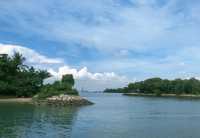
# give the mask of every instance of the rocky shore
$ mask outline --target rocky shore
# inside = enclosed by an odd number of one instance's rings
[[[54,96],[44,99],[38,99],[34,97],[35,98],[0,98],[0,103],[28,103],[38,105],[50,105],[61,106],[74,105],[78,106],[85,105],[92,105],[93,103],[88,100],[87,99],[80,96],[67,95],[61,94],[63,95]]]
[[[46,100],[37,100],[35,103],[38,105],[43,104],[56,106],[60,106],[75,105],[92,105],[93,103],[84,98],[80,96],[66,95],[62,94],[58,96],[54,96],[44,99]]]
[[[159,96],[160,97],[176,97],[180,98],[178,97],[183,98],[200,98],[200,95],[190,94],[183,94],[179,95],[173,94],[162,94],[160,95]],[[153,94],[139,93],[123,93],[123,95],[130,96],[146,96],[159,97],[157,96],[159,95]]]

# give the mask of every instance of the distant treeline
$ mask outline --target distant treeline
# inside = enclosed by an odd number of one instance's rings
[[[43,96],[44,97],[66,92],[68,92],[71,94],[78,94],[76,90],[73,89],[74,81],[73,76],[71,75],[65,75],[61,81],[56,81],[55,83],[51,84],[43,85],[43,80],[51,76],[46,70],[38,70],[33,67],[30,67],[24,64],[25,59],[21,54],[17,53],[16,53],[11,57],[5,54],[0,54],[0,96],[5,96],[26,97],[31,97],[39,93],[39,95]]]
[[[178,79],[172,80],[157,78],[151,78],[146,80],[128,84],[128,86],[123,88],[113,89],[105,89],[104,93],[105,92],[116,93],[139,93],[154,94],[158,95],[165,94],[178,94],[176,95],[184,94],[200,94],[200,81],[194,78],[186,79]]]

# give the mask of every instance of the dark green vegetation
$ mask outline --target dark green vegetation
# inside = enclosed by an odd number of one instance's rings
[[[29,66],[24,65],[25,58],[21,55],[19,53],[15,53],[12,57],[10,57],[7,55],[1,55],[0,60],[0,95],[7,95],[19,97],[25,96],[23,97],[28,97],[32,96],[38,92],[43,85],[43,80],[51,75],[46,71],[40,70],[36,70],[32,67],[27,67]]]
[[[50,75],[46,70],[37,70],[33,67],[30,67],[24,64],[25,60],[25,59],[20,53],[16,53],[11,57],[5,54],[4,55],[0,55],[0,96],[4,96],[25,97],[31,97],[37,94],[38,93],[43,97],[49,96],[66,92],[70,94],[78,94],[78,92],[77,91],[73,89],[74,81],[73,76],[71,75],[64,75],[61,81],[56,81],[55,83],[51,84],[43,85],[43,80],[51,76]]]
[[[52,84],[49,84],[45,85],[41,88],[41,92],[39,94],[38,92],[38,97],[41,98],[46,98],[51,96],[63,94],[74,95],[78,95],[78,91],[75,89],[73,89],[74,84],[74,80],[72,75],[70,74],[68,74],[63,76],[61,81],[56,81]]]
[[[178,95],[183,94],[200,94],[200,81],[194,78],[188,79],[180,79],[170,80],[158,78],[153,78],[149,79],[142,81],[128,84],[128,86],[123,88],[113,89],[107,89],[103,92],[124,93],[139,93],[154,94],[158,95],[165,94],[174,94]]]

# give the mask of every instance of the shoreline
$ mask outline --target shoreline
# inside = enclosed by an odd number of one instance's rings
[[[0,103],[3,102],[11,102],[24,103],[32,103],[32,98],[0,98]]]
[[[130,96],[139,96],[154,97],[170,97],[185,98],[199,98],[200,100],[200,95],[190,94],[183,94],[179,95],[173,94],[165,94],[157,95],[152,93],[148,94],[142,93],[123,93],[123,95]]]
[[[61,106],[74,105],[92,105],[93,103],[85,98],[80,96],[68,95],[62,95],[61,93],[61,95],[49,97],[44,99],[25,98],[8,97],[0,97],[0,103],[28,103],[38,105],[54,105],[59,106],[57,105]]]

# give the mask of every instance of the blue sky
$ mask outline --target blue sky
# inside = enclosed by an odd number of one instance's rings
[[[128,82],[157,76],[171,79],[179,77],[183,78],[196,77],[200,77],[200,53],[199,55],[200,47],[200,0],[83,0],[43,0],[39,2],[34,0],[7,0],[5,1],[0,1],[0,52],[7,52],[11,49],[19,47],[27,48],[27,50],[18,48],[19,51],[33,50],[31,54],[43,56],[47,59],[57,59],[63,62],[48,62],[48,65],[42,65],[41,63],[31,62],[34,66],[47,69],[59,74],[59,69],[63,67],[69,67],[64,71],[67,73],[74,69],[74,75],[77,76],[77,83],[82,79],[88,84],[81,83],[78,87],[88,87],[92,86],[91,90],[100,89],[98,86],[104,88],[109,86],[116,87],[124,86]],[[116,75],[119,81],[112,85],[104,82],[103,76],[107,77],[109,81],[116,80]],[[102,74],[102,78],[94,78],[96,73]],[[76,74],[87,68],[84,75]],[[93,79],[96,79],[95,84]]]

